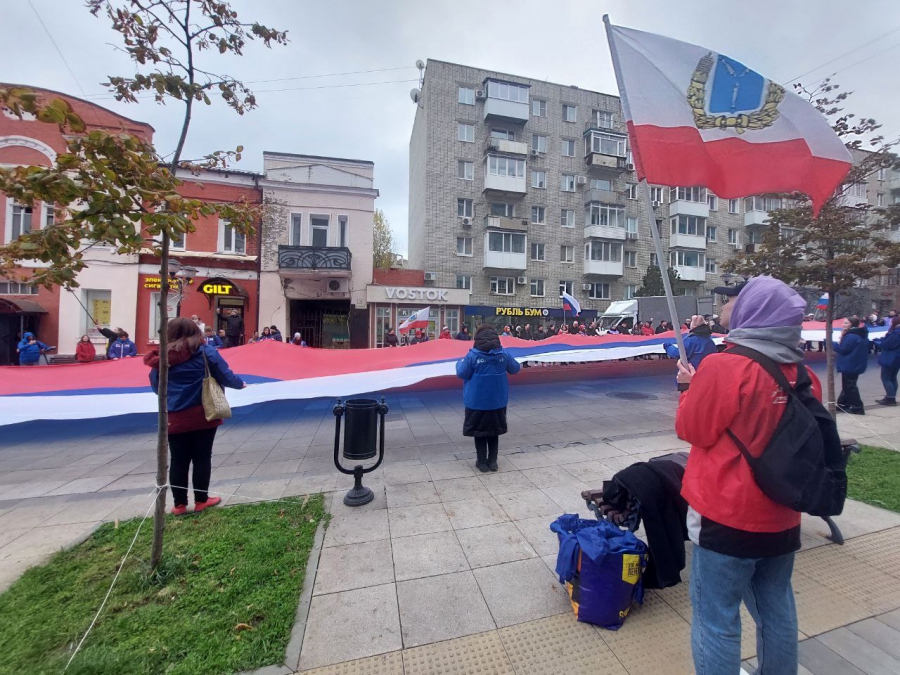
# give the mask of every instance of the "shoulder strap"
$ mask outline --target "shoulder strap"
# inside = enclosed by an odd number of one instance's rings
[[[792,393],[793,389],[781,369],[774,361],[758,351],[737,345],[727,350],[728,354],[735,354],[746,357],[760,365],[776,382],[786,393]],[[802,367],[805,376],[805,369],[801,363],[798,363],[798,385],[801,377],[800,372]]]
[[[209,366],[205,350],[206,345],[202,345],[200,350],[203,357],[204,362],[205,366],[205,374],[206,378],[211,377]]]

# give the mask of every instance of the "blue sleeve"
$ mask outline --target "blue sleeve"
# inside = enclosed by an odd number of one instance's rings
[[[664,343],[663,346],[667,356],[670,358],[679,358],[680,356],[678,349],[677,344],[668,343]]]
[[[214,336],[213,343],[215,347],[220,348],[223,346],[223,342],[219,336]]]
[[[889,350],[895,350],[900,348],[900,330],[895,330],[888,333],[882,340],[881,345],[882,349]]]
[[[158,370],[152,367],[149,374],[149,379],[151,388],[154,393],[158,394]]]
[[[26,340],[22,339],[23,340],[20,340],[17,346],[17,349],[20,350],[24,349],[28,344]]]
[[[844,336],[839,343],[833,343],[834,350],[837,354],[846,355],[852,353],[859,343],[861,339],[858,335],[853,334],[849,334]]]
[[[473,371],[473,365],[470,351],[464,358],[457,362],[456,369],[457,375],[461,380],[467,381],[472,377]]]
[[[137,355],[137,351],[136,346],[133,342],[129,341],[128,344],[128,355],[133,357]]]
[[[210,348],[203,346],[208,361],[211,373],[216,380],[220,385],[238,389],[244,388],[244,384],[243,380],[234,374],[230,369],[228,365],[215,348]]]
[[[516,360],[507,354],[507,373],[512,374],[518,373],[521,369],[521,364]]]
[[[42,350],[46,350],[50,347],[43,342],[37,341],[37,343],[40,349]]]

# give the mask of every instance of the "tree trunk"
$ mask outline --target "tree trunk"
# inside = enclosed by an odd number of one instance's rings
[[[832,329],[834,318],[834,308],[836,301],[836,293],[829,293],[828,304],[825,311],[825,321],[826,325],[825,332],[826,365],[827,373],[826,393],[828,410],[832,416],[836,416],[835,370],[834,372],[834,352],[832,348]]]
[[[162,238],[160,272],[161,285],[160,289],[159,312],[160,323],[159,336],[158,416],[157,459],[156,486],[167,484],[168,454],[168,425],[167,402],[168,376],[167,332],[168,314],[167,302],[169,287],[168,265],[170,240],[168,234],[164,232]],[[150,565],[152,570],[156,570],[162,555],[165,524],[166,489],[159,489],[156,498],[154,513],[154,523]]]

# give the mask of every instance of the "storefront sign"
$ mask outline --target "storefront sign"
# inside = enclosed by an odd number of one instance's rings
[[[394,304],[407,303],[419,303],[424,302],[436,304],[464,304],[468,302],[470,291],[458,289],[419,287],[400,287],[369,285],[367,289],[367,302],[372,303],[390,303]]]
[[[242,295],[236,285],[229,280],[222,278],[213,278],[203,282],[199,288],[200,292],[208,296],[237,295]]]
[[[544,308],[499,307],[494,308],[496,316],[527,317],[544,317],[549,316],[551,310]]]
[[[143,283],[143,288],[157,291],[161,289],[161,278],[159,277],[145,276]],[[184,280],[177,277],[169,280],[170,291],[176,291],[183,282]],[[193,279],[188,280],[188,284],[193,284]]]
[[[563,318],[563,310],[559,308],[504,307],[491,306],[466,306],[465,311],[465,316],[498,317],[507,317],[513,319],[521,318],[529,319]],[[570,311],[565,314],[567,319],[594,319],[598,314],[597,310],[584,309],[578,317],[573,316]]]

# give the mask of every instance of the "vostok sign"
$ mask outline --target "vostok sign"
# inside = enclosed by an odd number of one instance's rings
[[[438,289],[410,288],[405,288],[385,287],[385,294],[388,299],[407,300],[418,300],[441,301],[447,302],[447,291]]]

